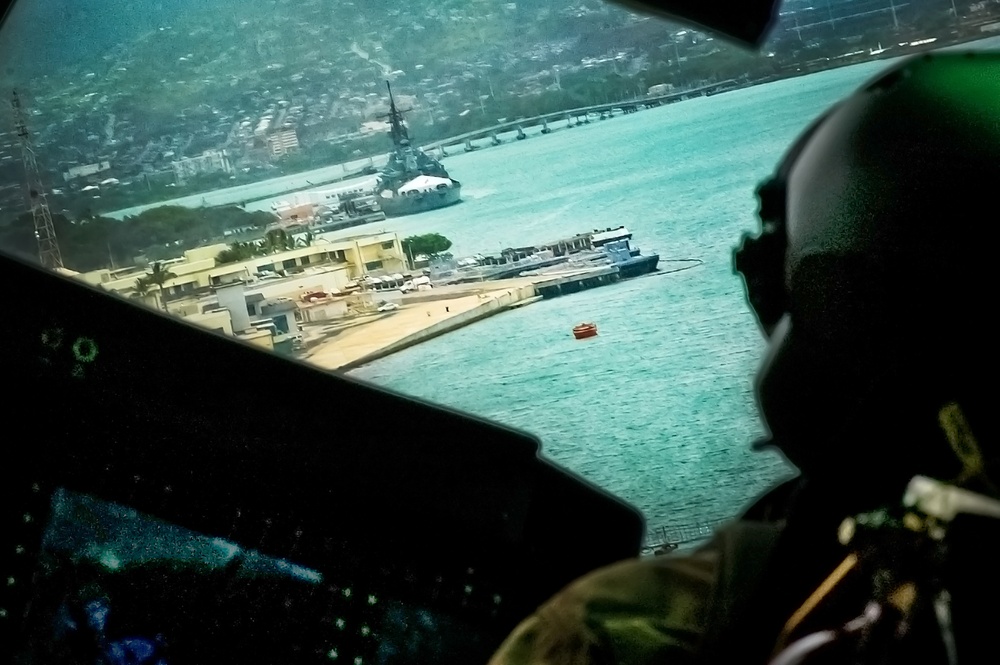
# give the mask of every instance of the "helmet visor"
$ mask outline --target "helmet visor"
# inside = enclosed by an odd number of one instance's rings
[[[789,174],[808,143],[818,129],[839,105],[836,105],[811,123],[795,142],[781,161],[774,176],[762,183],[756,190],[759,206],[758,216],[762,226],[762,232],[757,236],[744,232],[740,246],[733,251],[733,268],[743,279],[748,302],[765,334],[769,338],[773,335],[775,328],[788,308],[788,298],[784,277],[787,242],[786,223],[787,185]]]
[[[742,277],[748,302],[766,336],[770,337],[786,310],[787,300],[784,282],[784,263],[787,244],[784,226],[784,182],[776,178],[763,183],[757,190],[760,206],[759,215],[764,230],[758,235],[743,233],[741,244],[733,252],[733,270]]]

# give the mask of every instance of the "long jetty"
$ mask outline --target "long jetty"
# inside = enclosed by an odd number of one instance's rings
[[[422,145],[422,150],[431,151],[461,145],[467,141],[492,137],[497,134],[513,131],[519,131],[525,128],[542,125],[544,133],[550,123],[565,122],[568,128],[582,123],[578,119],[587,117],[594,114],[606,114],[606,118],[617,114],[630,114],[644,108],[651,108],[688,99],[693,97],[706,96],[734,89],[741,86],[736,80],[727,80],[698,87],[640,99],[626,100],[598,104],[507,121]],[[519,140],[524,135],[519,133]]]

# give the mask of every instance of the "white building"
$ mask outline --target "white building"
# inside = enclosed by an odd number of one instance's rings
[[[77,166],[69,168],[63,175],[65,181],[69,181],[77,178],[90,176],[110,169],[110,163],[106,161],[96,163]]]
[[[297,135],[294,129],[284,129],[269,136],[267,140],[269,151],[272,157],[278,157],[283,156],[291,152],[298,150],[299,146]]]
[[[196,175],[220,172],[233,173],[234,169],[225,150],[212,150],[203,152],[200,156],[182,159],[172,162],[175,177],[180,181]]]

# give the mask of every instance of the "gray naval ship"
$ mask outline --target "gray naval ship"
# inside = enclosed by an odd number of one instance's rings
[[[450,177],[441,163],[412,145],[400,111],[396,107],[390,86],[387,81],[390,101],[389,122],[393,148],[386,165],[379,174],[376,190],[376,198],[382,211],[389,217],[419,213],[455,204],[461,202],[461,183]]]

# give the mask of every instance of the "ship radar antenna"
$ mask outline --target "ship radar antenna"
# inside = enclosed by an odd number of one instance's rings
[[[11,101],[16,135],[21,147],[23,167],[25,172],[27,201],[33,218],[35,235],[38,244],[40,264],[51,269],[63,269],[64,265],[54,228],[52,217],[49,208],[26,119],[18,93],[13,91]]]

